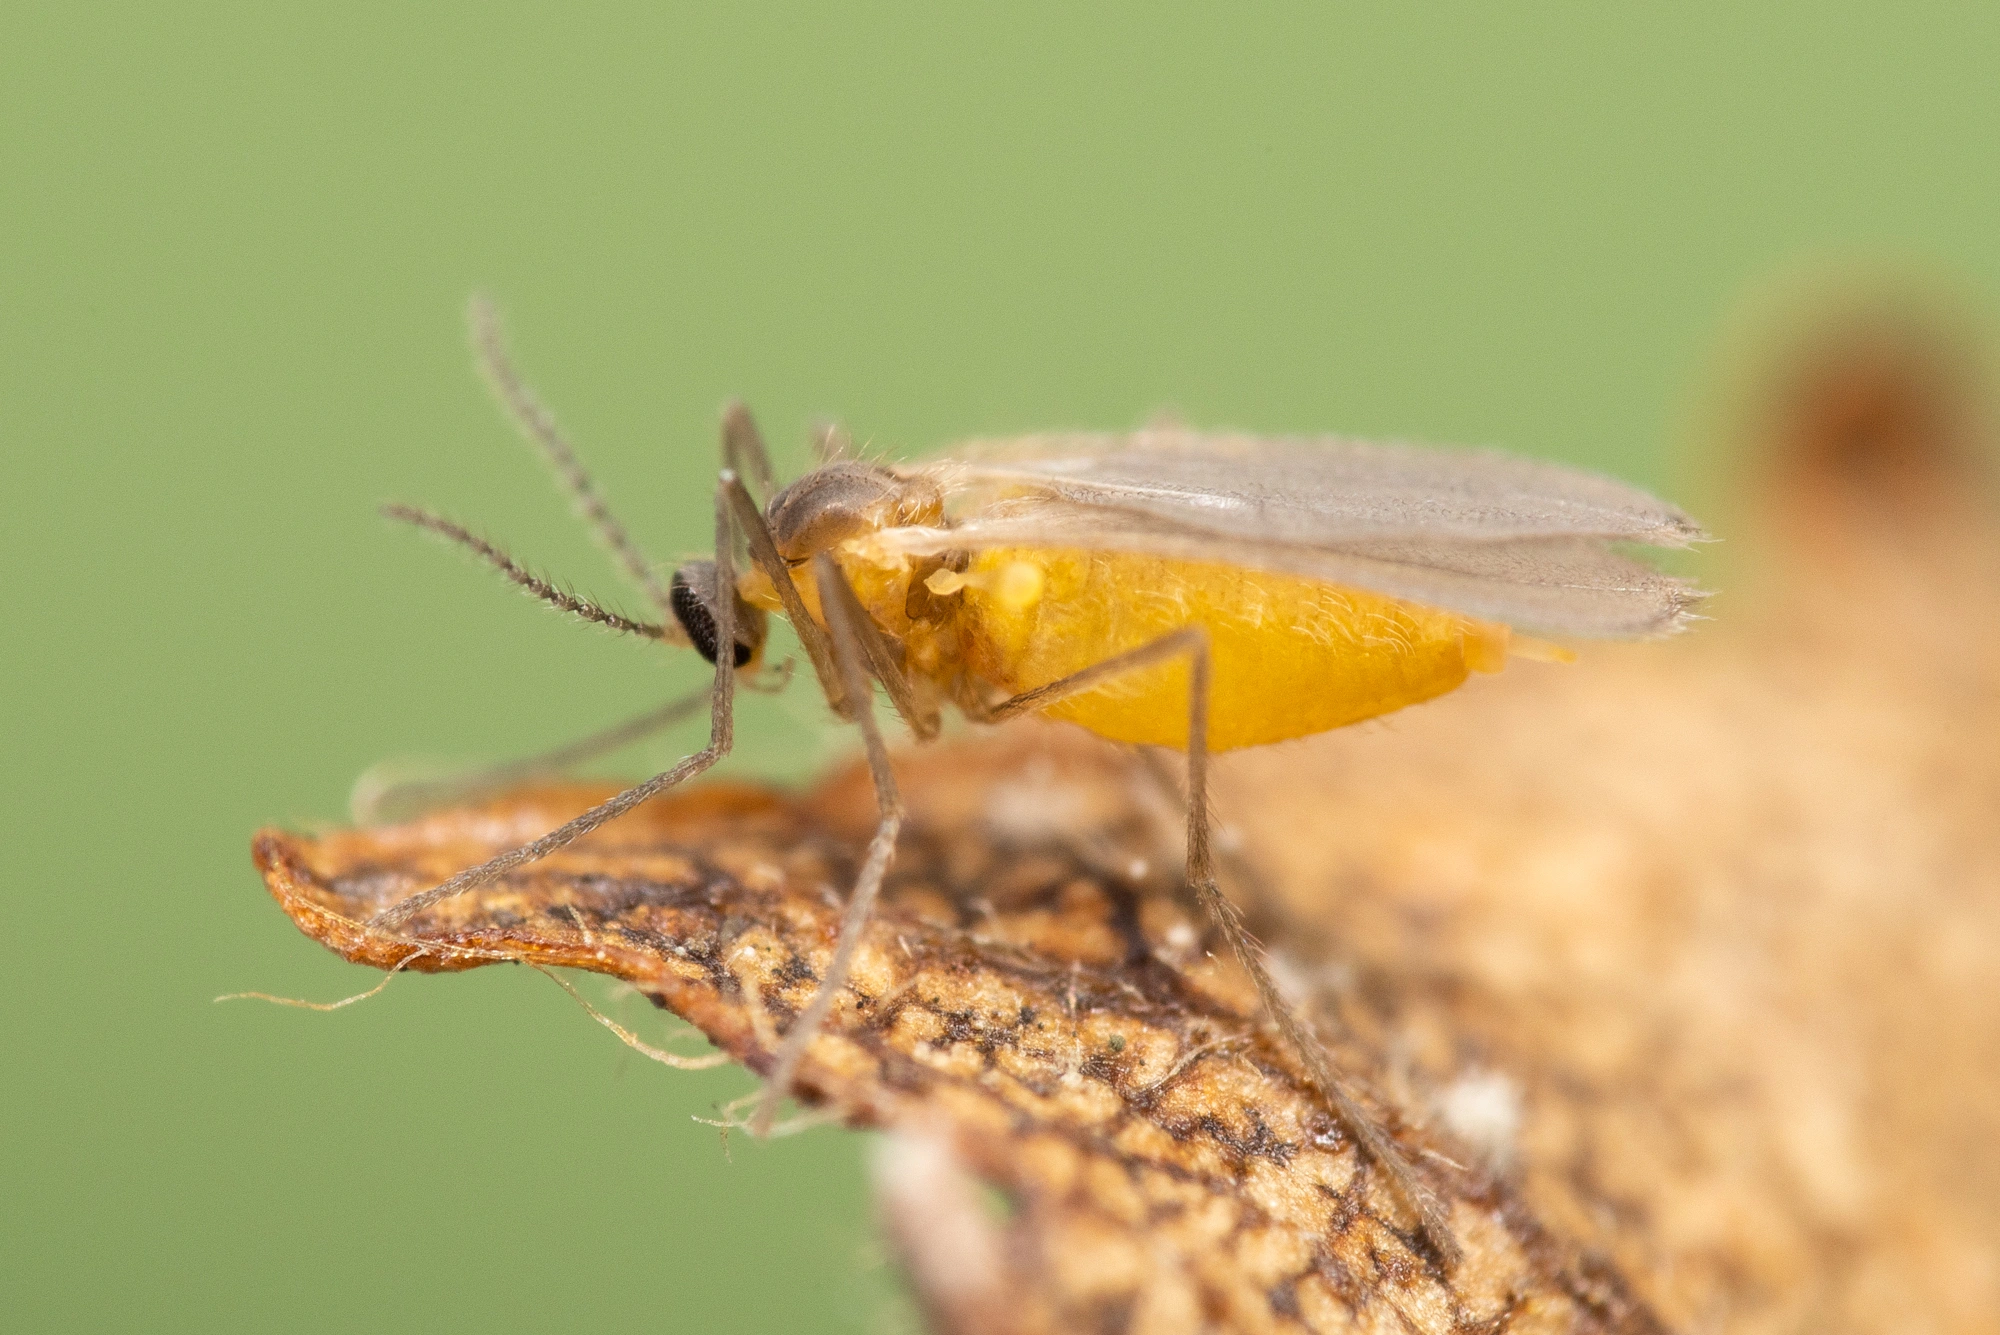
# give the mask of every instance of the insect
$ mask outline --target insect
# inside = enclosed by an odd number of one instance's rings
[[[1271,978],[1260,952],[1216,882],[1206,795],[1208,754],[1315,734],[1438,696],[1518,655],[1562,653],[1516,632],[1646,638],[1682,628],[1701,594],[1621,552],[1614,543],[1678,547],[1705,536],[1680,510],[1608,478],[1500,455],[1330,439],[1280,439],[1163,428],[1124,434],[1059,434],[970,443],[934,460],[905,465],[834,456],[780,490],[753,419],[739,404],[724,411],[713,559],[684,562],[666,582],[606,507],[564,436],[509,364],[491,308],[473,303],[474,346],[499,397],[548,456],[600,538],[661,613],[659,623],[636,622],[549,585],[455,523],[403,506],[387,512],[463,544],[545,602],[620,631],[693,648],[715,666],[706,747],[542,837],[393,904],[374,920],[384,927],[556,850],[714,764],[730,751],[737,677],[762,671],[769,615],[788,619],[830,708],[862,734],[880,813],[816,997],[783,1037],[751,1129],[763,1130],[844,981],[895,846],[904,813],[873,702],[877,686],[918,741],[937,736],[947,708],[985,724],[1032,713],[1069,721],[1115,741],[1184,751],[1188,802],[1185,879],[1256,986],[1268,1015],[1353,1138],[1398,1184],[1444,1257],[1458,1254],[1438,1202],[1352,1096]],[[581,758],[700,707],[684,700],[522,769]]]

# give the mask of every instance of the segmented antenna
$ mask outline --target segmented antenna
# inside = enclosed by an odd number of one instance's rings
[[[523,567],[504,551],[459,524],[415,507],[393,504],[382,507],[383,516],[415,526],[449,539],[471,550],[510,581],[540,600],[564,612],[616,631],[656,640],[670,638],[663,625],[635,621],[559,587]]]
[[[472,341],[482,370],[498,399],[519,428],[538,445],[598,537],[660,611],[671,612],[670,593],[660,580],[653,563],[630,536],[623,524],[612,514],[578,456],[550,413],[516,371],[505,347],[499,317],[490,300],[477,295],[469,302],[468,319]]]

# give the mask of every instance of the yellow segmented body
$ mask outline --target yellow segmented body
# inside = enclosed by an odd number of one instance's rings
[[[1005,549],[979,553],[969,568],[960,625],[966,668],[1009,693],[1035,688],[1190,625],[1207,630],[1213,664],[1208,745],[1215,750],[1237,749],[1310,735],[1386,713],[1449,692],[1476,670],[1496,671],[1506,659],[1507,628],[1320,581],[1217,564],[1169,560],[1121,552]],[[1188,664],[1181,659],[1121,675],[1045,711],[1116,741],[1184,748],[1187,740]],[[1040,581],[1022,578],[1022,567],[1040,572]],[[1030,599],[1019,594],[1038,581],[1039,593]]]
[[[1223,751],[1307,736],[1387,713],[1453,691],[1473,672],[1498,671],[1508,657],[1508,627],[1317,580],[1231,566],[1117,552],[1061,549],[992,549],[971,554],[963,572],[929,572],[929,588],[944,594],[912,611],[911,592],[922,569],[861,539],[837,553],[870,616],[904,647],[906,670],[947,698],[961,673],[1005,696],[1040,687],[1190,625],[1207,630],[1213,662],[1208,746]],[[1043,711],[1112,740],[1177,748],[1186,746],[1189,697],[1185,659],[1124,673]],[[816,617],[819,609],[808,576],[800,587]]]

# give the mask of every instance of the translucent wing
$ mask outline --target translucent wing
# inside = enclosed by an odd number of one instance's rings
[[[1678,546],[1704,535],[1688,515],[1635,488],[1599,475],[1495,452],[1368,442],[1336,437],[1289,438],[1167,429],[1121,434],[1053,434],[969,443],[952,451],[956,484],[997,493],[1025,487],[1086,505],[1149,514],[1239,536],[1312,544],[1378,537],[1498,539],[1573,536]]]
[[[968,444],[925,470],[945,483],[954,503],[951,528],[890,530],[880,537],[911,552],[1018,545],[1098,548],[1229,563],[1326,579],[1548,633],[1612,637],[1654,636],[1681,628],[1700,592],[1614,549],[1613,543],[1680,547],[1705,535],[1687,515],[1641,491],[1602,476],[1489,452],[1379,444],[1335,438],[1269,438],[1173,429],[1134,433],[1049,435]]]

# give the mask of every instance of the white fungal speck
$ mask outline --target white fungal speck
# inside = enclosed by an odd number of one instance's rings
[[[1438,1110],[1444,1125],[1465,1145],[1476,1152],[1490,1170],[1503,1173],[1515,1159],[1523,1114],[1521,1089],[1511,1077],[1496,1071],[1475,1069],[1463,1073],[1439,1094]]]
[[[1079,813],[1089,809],[1085,791],[1050,777],[1032,775],[1030,781],[995,784],[989,795],[986,814],[989,828],[998,836],[1026,841],[1071,833],[1079,827]]]

